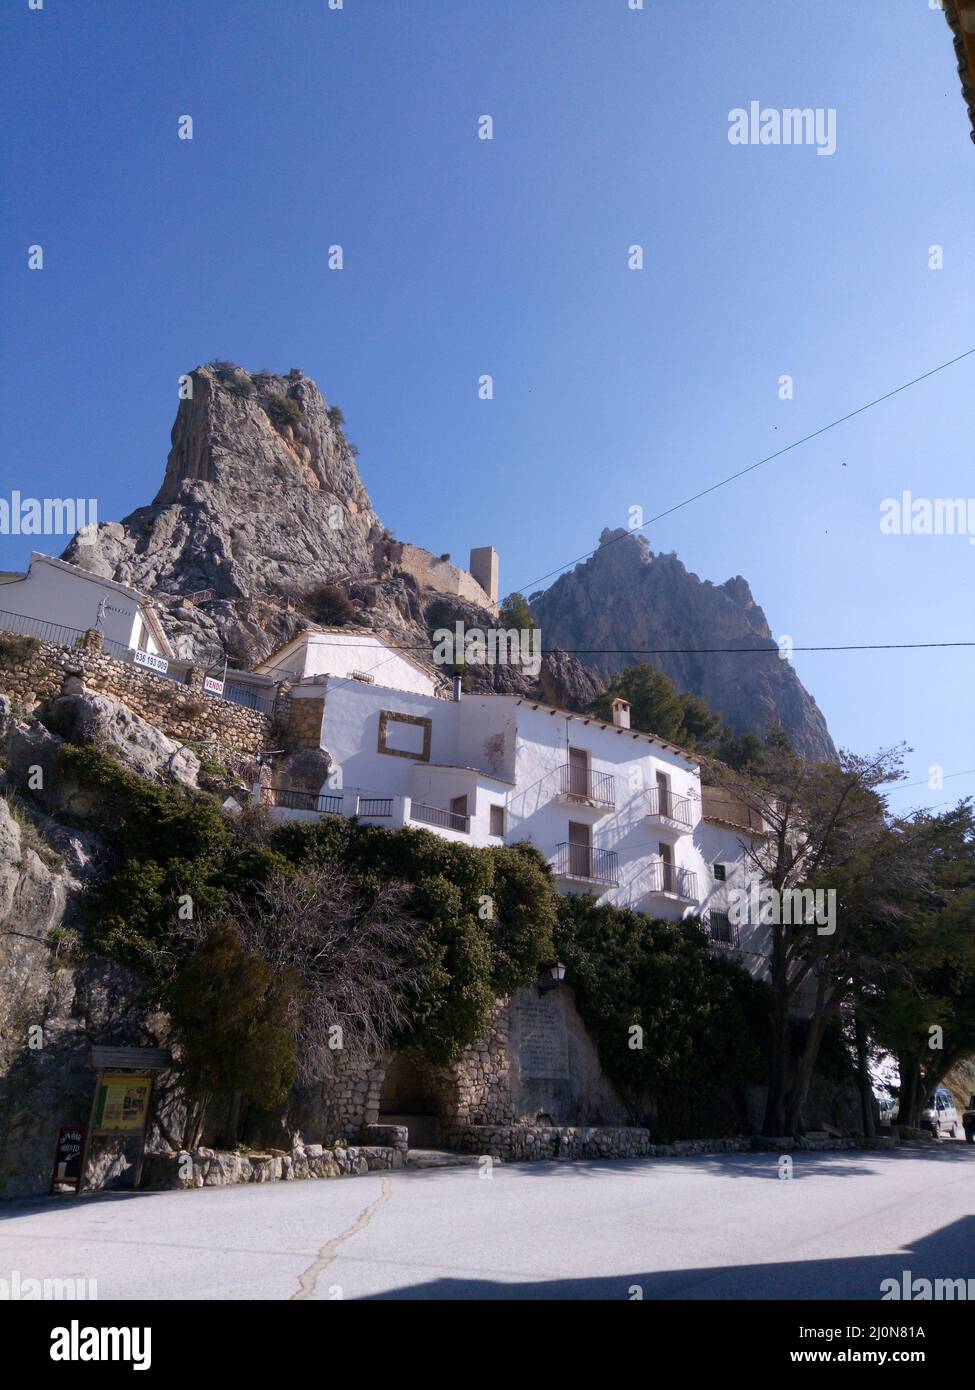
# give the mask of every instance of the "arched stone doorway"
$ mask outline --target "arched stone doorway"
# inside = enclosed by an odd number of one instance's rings
[[[437,1148],[441,1142],[442,1083],[431,1065],[414,1052],[403,1052],[394,1056],[386,1069],[380,1096],[379,1123],[406,1125],[409,1131],[410,1148]]]

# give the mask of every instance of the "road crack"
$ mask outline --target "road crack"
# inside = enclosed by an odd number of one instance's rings
[[[380,1195],[363,1209],[351,1226],[322,1246],[313,1262],[298,1276],[299,1289],[291,1295],[289,1301],[298,1301],[310,1297],[315,1291],[319,1277],[335,1258],[339,1246],[346,1241],[366,1228],[373,1218],[389,1199],[392,1193],[392,1182],[389,1175],[385,1175],[382,1180],[382,1189]]]

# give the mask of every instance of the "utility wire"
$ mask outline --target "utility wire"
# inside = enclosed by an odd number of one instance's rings
[[[652,517],[647,521],[606,543],[611,544],[647,527],[810,441],[901,393],[975,353],[974,347],[908,381],[771,454],[715,483]],[[515,592],[529,591],[546,580],[587,559],[606,546],[599,546],[531,581],[517,586]]]
[[[567,654],[632,655],[689,654],[753,654],[780,655],[778,646],[748,647],[676,648],[570,648],[556,647],[547,651],[558,650]],[[961,648],[975,647],[975,640],[966,641],[866,644],[826,645],[795,645],[790,649],[795,652],[819,652]],[[432,643],[393,645],[384,641],[382,645],[395,652],[408,652],[417,651],[429,653]],[[349,643],[316,643],[316,645],[349,648]],[[494,664],[508,664],[518,665],[522,663],[494,663],[469,661],[469,665]]]

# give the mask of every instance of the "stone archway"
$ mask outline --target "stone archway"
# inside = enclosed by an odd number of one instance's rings
[[[380,1094],[378,1123],[406,1125],[409,1131],[410,1148],[435,1148],[441,1145],[441,1120],[444,1116],[444,1082],[443,1069],[435,1067],[413,1049],[395,1055],[387,1066]]]

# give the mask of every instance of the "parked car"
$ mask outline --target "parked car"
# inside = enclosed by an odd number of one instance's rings
[[[969,1106],[963,1113],[962,1118],[962,1122],[967,1143],[975,1143],[975,1094],[970,1099]]]
[[[959,1128],[959,1118],[951,1095],[945,1087],[939,1087],[930,1096],[920,1118],[921,1127],[931,1130],[935,1138],[939,1138],[943,1130],[947,1129],[953,1139],[958,1136]]]
[[[878,1101],[879,1119],[881,1124],[885,1125],[889,1125],[897,1118],[898,1112],[898,1102],[894,1097],[880,1097]]]

